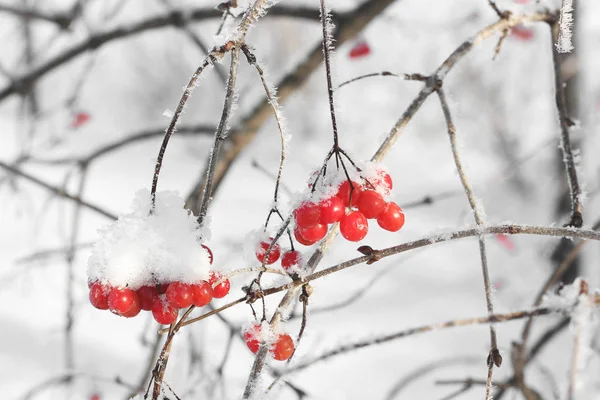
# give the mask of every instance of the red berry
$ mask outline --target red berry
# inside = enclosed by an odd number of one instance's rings
[[[279,259],[280,255],[280,247],[276,242],[273,246],[270,251],[268,256],[265,258],[266,253],[270,246],[274,238],[270,238],[268,242],[266,241],[261,241],[257,248],[255,253],[258,260],[262,263],[269,265],[275,263]]]
[[[134,297],[134,301],[132,305],[128,311],[124,313],[120,315],[127,318],[131,318],[136,316],[140,313],[141,309],[141,300],[140,300],[138,295],[134,292],[136,294]]]
[[[368,229],[368,222],[364,215],[359,211],[354,211],[344,216],[340,222],[340,231],[343,237],[349,241],[356,242],[361,240],[367,235]]]
[[[153,304],[155,299],[159,296],[159,291],[157,287],[153,286],[143,286],[137,290],[138,295],[140,300],[141,309],[147,311],[151,310]]]
[[[99,395],[97,394],[93,394],[90,398],[89,400],[99,400],[101,399]]]
[[[280,334],[272,350],[273,355],[275,359],[281,361],[286,360],[291,357],[294,351],[294,343],[292,338],[287,334]]]
[[[96,308],[101,310],[105,310],[109,308],[108,299],[108,288],[100,283],[101,282],[96,281],[96,282],[91,283],[90,287],[89,298],[91,304]]]
[[[167,300],[173,307],[178,308],[187,308],[193,304],[193,294],[191,286],[187,284],[180,282],[172,282],[168,287],[165,294]]]
[[[221,280],[222,276],[219,272],[211,272],[209,283],[213,286],[213,298],[222,298],[226,296],[229,292],[230,288],[230,280],[226,279],[216,286],[213,285],[218,281]]]
[[[322,224],[318,224],[310,228],[299,229],[299,234],[306,240],[310,242],[314,243],[322,239],[326,236],[328,230],[327,225]]]
[[[135,297],[137,297],[137,293],[132,290],[128,288],[112,288],[109,293],[108,300],[109,309],[116,314],[121,315],[127,312],[132,306],[135,301]]]
[[[155,299],[152,308],[152,314],[155,320],[159,323],[165,325],[171,324],[176,321],[178,314],[178,310],[169,304],[165,299],[159,297]]]
[[[344,203],[340,197],[334,196],[323,201],[319,204],[321,217],[320,222],[322,224],[332,224],[340,221],[344,214],[345,210]]]
[[[300,266],[302,259],[300,252],[296,251],[289,251],[285,253],[284,252],[281,262],[282,267],[286,270],[290,269],[292,266],[296,265]]]
[[[209,264],[212,265],[213,263],[213,254],[211,249],[207,246],[203,244],[200,246],[205,249],[207,251],[209,258]]]
[[[354,59],[366,56],[370,54],[371,50],[367,42],[359,42],[352,48],[349,54],[350,59]]]
[[[309,228],[314,226],[320,223],[320,215],[321,211],[319,207],[315,204],[310,202],[303,202],[298,208],[294,210],[294,215],[297,226],[301,228]]]
[[[390,231],[395,232],[401,229],[404,224],[405,218],[404,214],[401,208],[394,202],[386,203],[384,210],[377,219],[379,226],[384,229]]]
[[[213,296],[213,290],[211,284],[205,281],[201,281],[200,283],[196,284],[192,284],[191,287],[193,295],[193,304],[197,307],[201,307],[206,305],[212,300]]]
[[[393,187],[392,177],[384,170],[377,170],[377,177],[371,181],[376,190],[380,191],[386,194],[386,195],[390,193]]]
[[[357,204],[359,211],[362,212],[365,217],[369,219],[377,218],[383,211],[385,207],[385,201],[382,196],[378,193],[372,190],[367,190],[362,192]]]
[[[307,246],[313,245],[317,241],[310,241],[304,238],[300,232],[299,228],[297,227],[295,227],[294,231],[294,235],[297,241],[301,244]]]
[[[358,183],[352,181],[353,190],[351,187],[349,181],[345,181],[339,186],[337,196],[342,199],[344,206],[350,206],[350,196],[352,201],[352,205],[356,205],[361,193],[363,189]]]
[[[243,335],[245,342],[247,346],[253,353],[257,353],[259,349],[260,345],[260,340],[261,324],[255,324],[245,331]]]

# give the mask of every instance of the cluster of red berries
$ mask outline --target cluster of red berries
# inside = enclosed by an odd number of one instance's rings
[[[284,333],[278,334],[276,338],[269,349],[270,352],[276,360],[283,361],[289,359],[294,352],[295,348],[294,342],[290,335]],[[243,336],[246,344],[252,353],[257,353],[260,347],[261,341],[260,337],[261,335],[261,324],[254,324],[249,329],[245,330]]]
[[[207,305],[212,299],[225,297],[230,291],[230,283],[227,278],[213,288],[213,285],[222,279],[222,275],[217,272],[212,272],[209,281],[202,281],[192,284],[180,282],[174,282],[167,284],[159,284],[152,286],[143,286],[136,290],[125,287],[113,287],[103,284],[99,281],[89,283],[89,295],[90,303],[95,307],[102,310],[109,310],[115,314],[128,318],[137,316],[141,310],[151,311],[154,318],[158,323],[167,325],[176,321],[180,309],[192,306],[201,307]]]
[[[302,244],[308,246],[313,244],[324,238],[328,230],[328,225],[339,222],[341,235],[347,240],[354,242],[362,240],[368,233],[368,219],[376,219],[380,227],[391,232],[397,232],[404,224],[404,215],[401,208],[395,202],[386,202],[381,193],[389,194],[392,188],[392,180],[388,172],[380,171],[375,179],[361,184],[356,182],[345,181],[338,187],[336,195],[327,198],[318,203],[310,202],[304,202],[293,212],[296,224],[294,234],[297,241]]]
[[[88,283],[90,303],[99,310],[109,310],[115,314],[123,317],[130,318],[137,316],[142,310],[151,311],[155,320],[161,324],[167,325],[176,321],[180,309],[192,306],[201,307],[206,305],[214,298],[223,298],[229,293],[230,283],[228,279],[224,279],[220,273],[214,271],[210,273],[209,280],[190,284],[178,281],[167,283],[161,283],[143,286],[136,290],[126,287],[117,287],[108,285],[96,280]],[[214,262],[211,249],[203,243],[202,247],[208,252],[210,265]]]
[[[281,248],[279,244],[275,243],[267,256],[266,254],[274,238],[270,238],[269,241],[261,241],[256,248],[255,254],[259,262],[269,265],[274,264],[281,257],[281,265],[284,270],[288,271],[295,266],[300,266],[302,262],[302,257],[300,252],[293,250],[288,250],[282,253],[281,252]]]

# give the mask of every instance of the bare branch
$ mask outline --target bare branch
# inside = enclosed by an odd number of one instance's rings
[[[53,186],[29,174],[24,172],[19,169],[0,161],[0,168],[2,168],[35,184],[42,187],[58,196],[68,199],[77,203],[86,208],[113,220],[117,219],[117,216],[105,210],[98,206],[83,200],[80,197],[72,195],[59,187]]]

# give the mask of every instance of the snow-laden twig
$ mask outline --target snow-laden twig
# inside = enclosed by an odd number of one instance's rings
[[[573,7],[573,0],[563,0],[558,23],[559,31],[555,43],[556,48],[559,53],[570,53],[574,48],[572,41],[573,15],[574,8]]]
[[[458,148],[456,137],[456,130],[443,88],[441,84],[436,90],[439,98],[447,126],[451,147],[456,169],[469,202],[477,226],[481,228],[485,224],[483,211],[475,196],[474,192],[465,172]],[[486,388],[486,399],[491,399],[493,369],[494,365],[498,367],[502,364],[502,358],[497,347],[497,341],[495,328],[490,323],[490,349],[487,362],[488,366],[488,374]],[[480,235],[478,239],[479,243],[480,257],[484,283],[484,287],[488,316],[494,313],[491,285],[489,276],[486,247],[484,235]]]
[[[570,226],[581,227],[583,224],[582,209],[582,190],[579,183],[573,152],[571,145],[570,128],[574,124],[568,116],[568,112],[565,89],[565,85],[558,52],[553,44],[558,37],[559,33],[559,24],[556,22],[551,25],[552,54],[555,83],[555,102],[560,124],[561,133],[560,140],[560,148],[563,154],[563,161],[565,165],[566,173],[571,195],[571,218],[569,224]]]

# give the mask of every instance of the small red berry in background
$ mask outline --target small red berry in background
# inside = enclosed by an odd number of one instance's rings
[[[340,221],[344,214],[345,208],[343,200],[337,196],[333,196],[323,201],[319,204],[320,210],[320,224],[332,224]]]
[[[90,287],[89,298],[91,304],[96,308],[102,310],[106,310],[109,308],[108,299],[108,288],[100,283],[101,282],[96,281],[96,282],[91,283]]]
[[[126,318],[131,318],[136,316],[140,313],[141,309],[141,302],[138,295],[137,294],[132,298],[134,299],[133,303],[129,309],[129,310],[120,315]]]
[[[291,268],[295,265],[301,265],[302,259],[300,252],[296,251],[289,251],[285,253],[284,253],[282,257],[281,264],[284,269],[287,270]]]
[[[69,126],[73,129],[79,128],[80,127],[86,123],[91,119],[91,115],[85,112],[80,111],[75,114]]]
[[[384,210],[377,219],[379,226],[384,229],[393,232],[395,232],[401,229],[405,221],[405,217],[403,211],[395,202],[391,202],[386,205]]]
[[[269,238],[269,242],[264,241],[260,242],[257,248],[255,253],[258,260],[262,263],[269,265],[275,263],[279,259],[280,255],[280,247],[276,242],[273,246],[268,256],[265,258],[266,253],[270,246],[273,238]]]
[[[529,41],[533,39],[535,34],[534,35],[534,30],[531,28],[526,27],[522,25],[517,25],[511,29],[511,35],[518,39],[522,41]]]
[[[102,399],[99,397],[101,396],[97,394],[93,394],[90,398],[89,400],[98,400]]]
[[[510,251],[514,250],[514,244],[511,240],[509,236],[510,235],[502,234],[496,234],[496,238],[506,249]]]
[[[245,331],[243,335],[246,344],[252,353],[257,353],[260,347],[260,340],[259,340],[261,329],[261,324],[255,324]]]
[[[112,288],[109,293],[108,300],[109,309],[114,313],[120,315],[125,313],[130,310],[136,300],[138,296],[136,292],[128,288]],[[137,300],[139,303],[139,298]]]
[[[290,358],[294,351],[294,343],[292,338],[287,334],[280,334],[272,350],[273,355],[276,360],[284,361]]]
[[[173,307],[178,308],[187,308],[193,304],[193,294],[191,286],[187,284],[180,282],[172,282],[168,287],[165,294],[167,300]]]
[[[211,249],[207,246],[203,244],[200,246],[205,249],[207,252],[209,256],[209,264],[212,265],[213,263],[213,253]]]
[[[213,290],[211,284],[205,281],[201,281],[200,283],[191,285],[192,292],[193,296],[193,305],[197,307],[201,307],[206,305],[212,300],[213,296]]]
[[[138,295],[140,300],[141,309],[147,311],[151,310],[153,304],[156,298],[159,296],[159,292],[157,288],[153,286],[143,286],[137,290]]]
[[[350,50],[349,55],[350,59],[355,59],[367,56],[371,53],[370,45],[369,47],[368,43],[363,41],[358,43]]]
[[[309,202],[303,202],[298,208],[294,210],[294,216],[297,226],[301,228],[309,228],[314,226],[320,223],[321,219],[321,210],[319,206],[313,203]]]
[[[155,320],[159,323],[165,325],[169,325],[176,321],[178,314],[178,310],[169,304],[166,300],[159,297],[155,301],[152,307],[152,314]]]
[[[306,246],[310,246],[316,243],[318,241],[310,241],[303,237],[298,227],[295,227],[294,232],[295,239],[301,244]]]
[[[359,211],[353,211],[343,217],[340,222],[340,231],[343,237],[347,240],[354,242],[360,241],[367,235],[368,231],[368,222],[364,215]]]
[[[385,201],[382,196],[378,193],[372,190],[367,190],[362,192],[358,201],[357,204],[359,211],[368,219],[373,219],[378,217],[383,211],[385,207]]]
[[[230,288],[230,282],[227,278],[218,285],[213,287],[213,298],[222,298],[226,296],[229,292]],[[222,279],[222,275],[218,272],[212,272],[210,278],[209,283],[212,285]]]
[[[303,229],[299,229],[299,233],[306,241],[314,243],[322,239],[326,236],[328,230],[327,225],[322,224],[318,224],[312,227]]]
[[[337,196],[341,198],[345,206],[349,206],[351,205],[350,201],[352,201],[352,205],[357,204],[358,200],[363,189],[358,183],[352,181],[352,188],[349,181],[345,181],[339,186]]]

